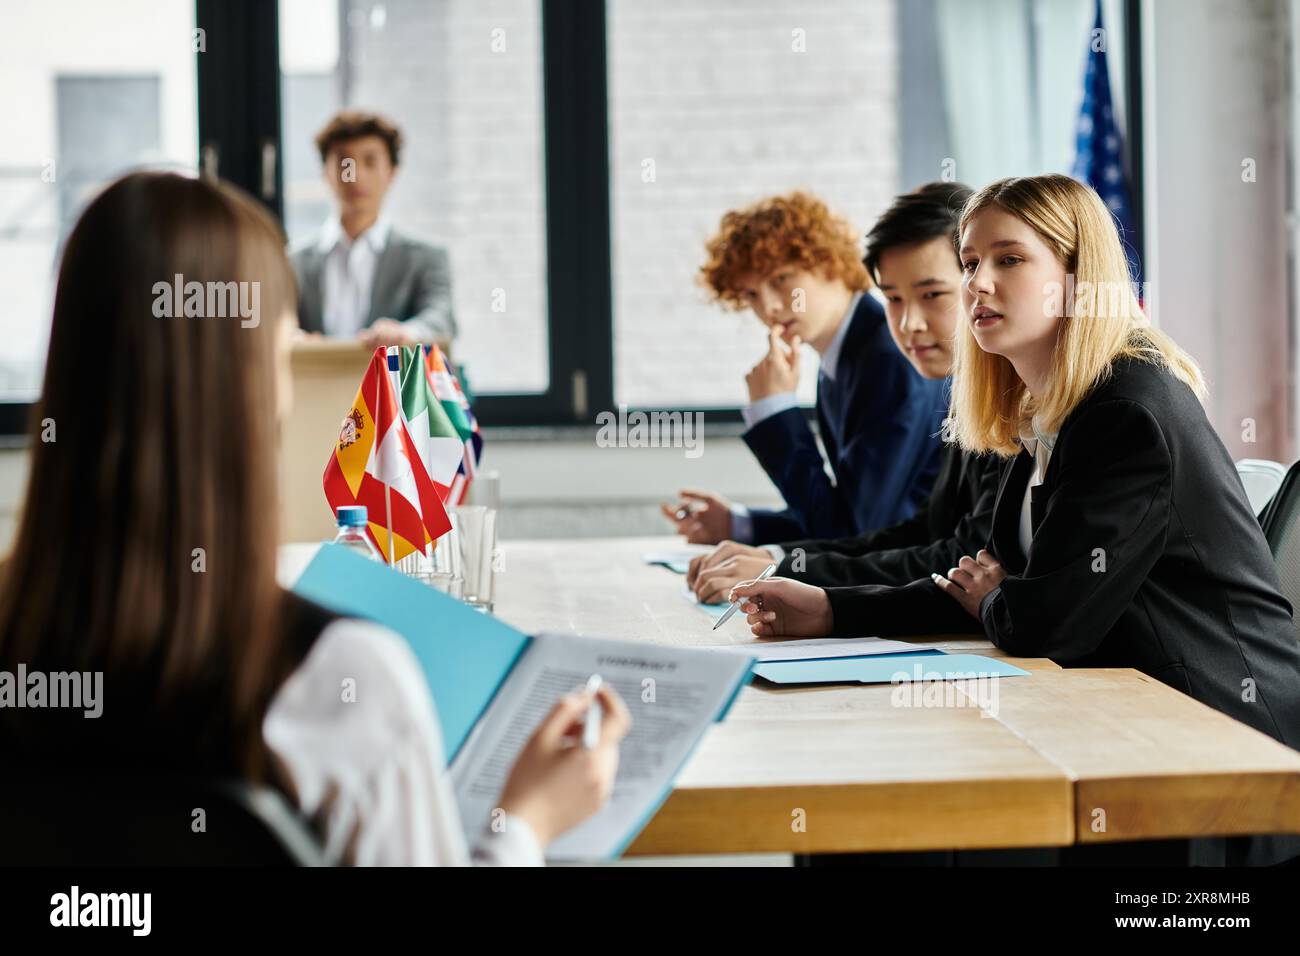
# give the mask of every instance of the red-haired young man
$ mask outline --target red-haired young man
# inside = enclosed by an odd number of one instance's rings
[[[868,292],[870,281],[855,232],[816,198],[798,191],[725,214],[718,233],[709,240],[701,278],[724,308],[751,310],[769,331],[768,351],[746,377],[750,402],[744,410],[746,443],[784,497],[784,511],[748,509],[709,492],[683,492],[679,503],[662,506],[665,514],[691,543],[717,543],[725,538],[758,545],[807,538],[834,538],[862,534],[906,520],[927,499],[940,467],[940,433],[948,402],[944,380],[925,380],[894,345],[882,305]],[[833,479],[795,395],[799,379],[799,348],[806,343],[820,355],[816,416]]]

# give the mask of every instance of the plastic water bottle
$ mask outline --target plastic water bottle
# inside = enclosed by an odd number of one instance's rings
[[[336,508],[338,531],[333,543],[347,548],[371,560],[383,563],[382,556],[371,540],[367,532],[368,514],[366,506],[344,506]]]

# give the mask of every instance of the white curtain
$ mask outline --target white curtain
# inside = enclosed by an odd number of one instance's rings
[[[1073,156],[1075,126],[1082,92],[1082,77],[1095,10],[1092,0],[936,0],[936,19],[944,104],[957,179],[975,187],[1005,176],[1069,171]],[[1123,123],[1123,21],[1121,0],[1105,0],[1103,10],[1112,88]]]

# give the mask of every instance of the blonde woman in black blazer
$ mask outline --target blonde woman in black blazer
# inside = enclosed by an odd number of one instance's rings
[[[1148,324],[1131,290],[1123,250],[1108,211],[1093,191],[1065,176],[1000,180],[976,194],[963,212],[959,239],[966,319],[960,332],[952,420],[962,449],[1005,456],[989,547],[904,587],[863,586],[822,589],[782,578],[736,588],[755,635],[798,637],[869,633],[920,634],[976,627],[1012,655],[1049,657],[1064,666],[1116,666],[1136,668],[1294,748],[1300,748],[1300,654],[1271,555],[1230,458],[1199,404],[1205,389],[1197,365],[1168,337]],[[1289,836],[1194,842],[1192,862],[1277,863],[1300,854],[1300,838]]]

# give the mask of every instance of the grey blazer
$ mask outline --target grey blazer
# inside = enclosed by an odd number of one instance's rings
[[[423,342],[446,344],[454,340],[457,330],[452,307],[449,257],[444,249],[404,236],[393,228],[376,264],[366,327],[383,317],[405,322]],[[322,252],[315,238],[290,253],[299,288],[299,323],[305,331],[323,332],[323,285],[326,254]]]

